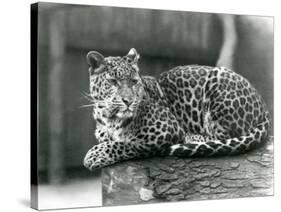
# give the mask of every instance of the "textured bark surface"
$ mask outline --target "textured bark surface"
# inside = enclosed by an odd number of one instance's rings
[[[153,158],[141,160],[134,160],[121,163],[103,169],[102,177],[103,183],[103,205],[117,205],[132,204],[173,201],[186,200],[198,200],[228,198],[249,197],[273,195],[273,138],[265,146],[243,155],[214,158],[199,158],[185,159],[172,157],[160,158]]]

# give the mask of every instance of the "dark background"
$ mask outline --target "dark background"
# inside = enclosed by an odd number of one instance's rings
[[[159,76],[160,73],[178,65],[193,64],[216,65],[223,42],[222,15],[201,13],[124,8],[101,7],[39,3],[38,62],[39,74],[38,78],[39,102],[38,106],[39,124],[38,130],[39,134],[38,142],[39,160],[39,180],[53,183],[62,182],[66,179],[77,176],[88,176],[93,174],[83,168],[82,163],[85,154],[96,142],[94,135],[95,124],[91,115],[91,108],[80,108],[82,104],[87,104],[81,93],[88,92],[88,68],[85,58],[88,51],[93,50],[100,51],[104,56],[124,55],[133,47],[137,49],[141,56],[139,63],[141,73],[150,75]],[[273,118],[273,18],[267,17],[241,16],[234,16],[238,40],[233,59],[233,67],[235,71],[243,75],[254,85],[264,98]]]

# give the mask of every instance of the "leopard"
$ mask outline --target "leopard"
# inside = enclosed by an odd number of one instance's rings
[[[95,136],[98,142],[86,154],[83,161],[84,166],[90,170],[94,170],[115,164],[119,162],[132,159],[152,157],[156,156],[163,157],[167,156],[188,158],[197,157],[227,156],[241,154],[261,146],[267,141],[270,134],[271,120],[265,103],[261,96],[250,82],[243,76],[227,68],[198,65],[190,65],[178,66],[161,73],[159,78],[140,74],[140,69],[138,64],[140,56],[136,49],[132,48],[125,56],[111,56],[105,57],[97,51],[91,51],[87,54],[86,59],[89,66],[89,86],[92,108],[92,116],[96,123]]]

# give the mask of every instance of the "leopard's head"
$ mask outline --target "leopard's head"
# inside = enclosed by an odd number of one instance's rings
[[[139,74],[138,62],[139,56],[136,50],[132,48],[126,56],[120,57],[105,57],[101,54],[95,51],[92,51],[87,54],[87,61],[90,66],[89,70],[90,86],[90,94],[93,100],[95,109],[101,111],[99,117],[101,114],[104,118],[119,119],[123,119],[132,118],[136,113],[137,109],[145,94],[143,82]]]

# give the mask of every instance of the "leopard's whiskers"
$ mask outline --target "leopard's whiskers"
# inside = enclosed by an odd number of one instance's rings
[[[94,101],[91,95],[88,93],[84,91],[81,92],[82,97],[86,99],[90,102],[93,102]]]
[[[95,104],[87,104],[89,105],[84,105],[80,106],[80,108],[91,107],[95,106]]]

